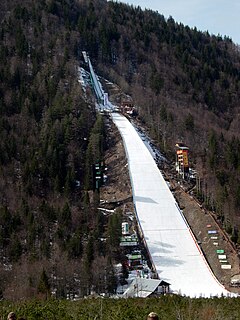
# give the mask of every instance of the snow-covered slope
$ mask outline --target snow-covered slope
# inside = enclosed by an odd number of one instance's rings
[[[171,284],[171,288],[174,292],[192,297],[205,297],[225,295],[230,294],[217,280],[211,271],[199,247],[196,242],[190,229],[172,194],[162,176],[151,154],[129,121],[123,116],[117,113],[113,113],[112,117],[120,132],[123,139],[129,164],[129,169],[133,192],[133,197],[138,220],[145,238],[152,260],[161,279],[165,280]]]

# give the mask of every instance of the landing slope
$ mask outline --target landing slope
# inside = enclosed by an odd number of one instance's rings
[[[208,297],[213,296],[228,295],[229,293],[217,280],[211,271],[199,248],[185,219],[155,162],[149,151],[129,121],[123,116],[117,113],[113,113],[112,118],[119,130],[124,143],[129,165],[129,170],[132,186],[133,196],[137,217],[146,241],[152,260],[161,279],[165,280],[171,284],[171,288],[174,292],[191,297]]]

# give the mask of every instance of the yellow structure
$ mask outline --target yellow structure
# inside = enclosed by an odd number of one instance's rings
[[[176,169],[179,173],[183,175],[183,179],[184,178],[186,173],[189,173],[189,148],[185,146],[181,143],[177,143],[176,145],[177,149],[176,154]]]

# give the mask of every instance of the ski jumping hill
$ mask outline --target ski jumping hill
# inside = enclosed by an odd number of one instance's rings
[[[132,185],[133,197],[138,222],[141,229],[152,261],[160,278],[171,284],[171,290],[175,293],[192,297],[196,297],[229,296],[231,294],[218,282],[207,263],[185,219],[154,160],[149,151],[130,122],[125,117],[118,113],[112,113],[112,117],[121,134],[124,143],[128,161],[129,172]]]

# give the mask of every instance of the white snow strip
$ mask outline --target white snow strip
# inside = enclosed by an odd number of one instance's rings
[[[112,117],[120,132],[124,143],[129,165],[128,165],[132,186],[133,196],[137,217],[144,235],[152,260],[161,279],[170,283],[172,291],[182,295],[193,297],[227,296],[231,295],[218,281],[209,267],[186,221],[153,158],[136,131],[128,120],[123,116],[117,113],[112,113]]]

